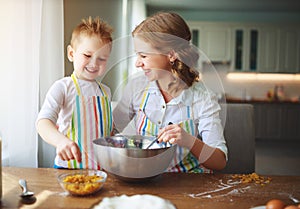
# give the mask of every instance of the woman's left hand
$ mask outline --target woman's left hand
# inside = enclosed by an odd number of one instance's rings
[[[160,130],[157,137],[159,142],[168,142],[172,144],[177,144],[180,146],[190,148],[192,147],[194,142],[195,138],[178,125],[176,124],[172,124],[160,129]]]

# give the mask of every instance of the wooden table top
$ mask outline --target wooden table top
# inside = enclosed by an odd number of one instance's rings
[[[70,209],[75,208],[90,208],[101,201],[105,197],[119,196],[123,194],[129,195],[142,194],[152,194],[170,200],[179,209],[213,209],[218,208],[227,209],[232,208],[247,209],[256,206],[263,205],[269,200],[275,198],[281,199],[287,204],[293,203],[289,198],[289,194],[300,199],[300,176],[261,176],[264,177],[271,177],[272,181],[264,186],[253,183],[237,183],[238,179],[233,179],[231,174],[198,174],[176,173],[165,173],[151,181],[135,183],[122,181],[109,174],[106,182],[102,190],[93,196],[83,197],[78,197],[66,195],[57,180],[57,176],[62,173],[69,171],[51,168],[28,168],[2,167],[3,192],[1,204],[2,208],[66,208]],[[29,190],[36,192],[32,202],[27,202],[18,197],[22,190],[18,184],[20,178],[26,178]]]

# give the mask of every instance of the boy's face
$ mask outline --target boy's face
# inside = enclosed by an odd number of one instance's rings
[[[74,48],[69,45],[68,48],[68,57],[71,62],[73,62],[74,72],[79,79],[91,81],[100,76],[104,74],[106,70],[106,66],[111,50],[110,44],[105,44],[100,41],[98,37],[94,36],[88,37],[89,36],[84,36],[80,38],[77,44]]]

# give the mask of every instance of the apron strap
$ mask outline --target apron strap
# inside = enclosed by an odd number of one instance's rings
[[[95,80],[97,83],[103,96],[109,97],[108,96],[107,92],[106,92],[104,87],[103,86],[99,81]]]
[[[79,84],[76,77],[74,73],[72,73],[71,77],[75,86],[77,93],[80,97],[81,93],[81,92]],[[109,97],[108,96],[108,95],[101,83],[99,81],[95,80],[98,85],[101,92],[103,96]]]
[[[81,95],[81,93],[79,85],[76,77],[74,73],[71,75],[71,77],[72,79],[76,89],[78,95]]]
[[[149,96],[149,91],[148,93],[149,86],[150,84],[145,88],[142,99],[140,106],[140,109],[143,110],[144,110],[148,100]]]

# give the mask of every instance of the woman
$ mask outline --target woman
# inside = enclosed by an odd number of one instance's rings
[[[138,25],[132,33],[134,41],[134,47],[137,54],[136,67],[141,68],[144,72],[144,76],[136,78],[129,82],[124,91],[122,98],[116,107],[113,112],[115,127],[119,132],[123,130],[130,120],[134,118],[135,122],[136,134],[158,136],[158,143],[167,142],[178,145],[175,156],[167,171],[172,172],[210,172],[213,170],[220,170],[224,168],[226,164],[227,154],[227,149],[219,116],[220,106],[218,105],[216,96],[206,88],[199,78],[199,74],[195,69],[199,56],[197,50],[190,44],[191,38],[191,33],[189,28],[186,23],[178,14],[165,12],[167,13],[158,13],[148,18]]]

